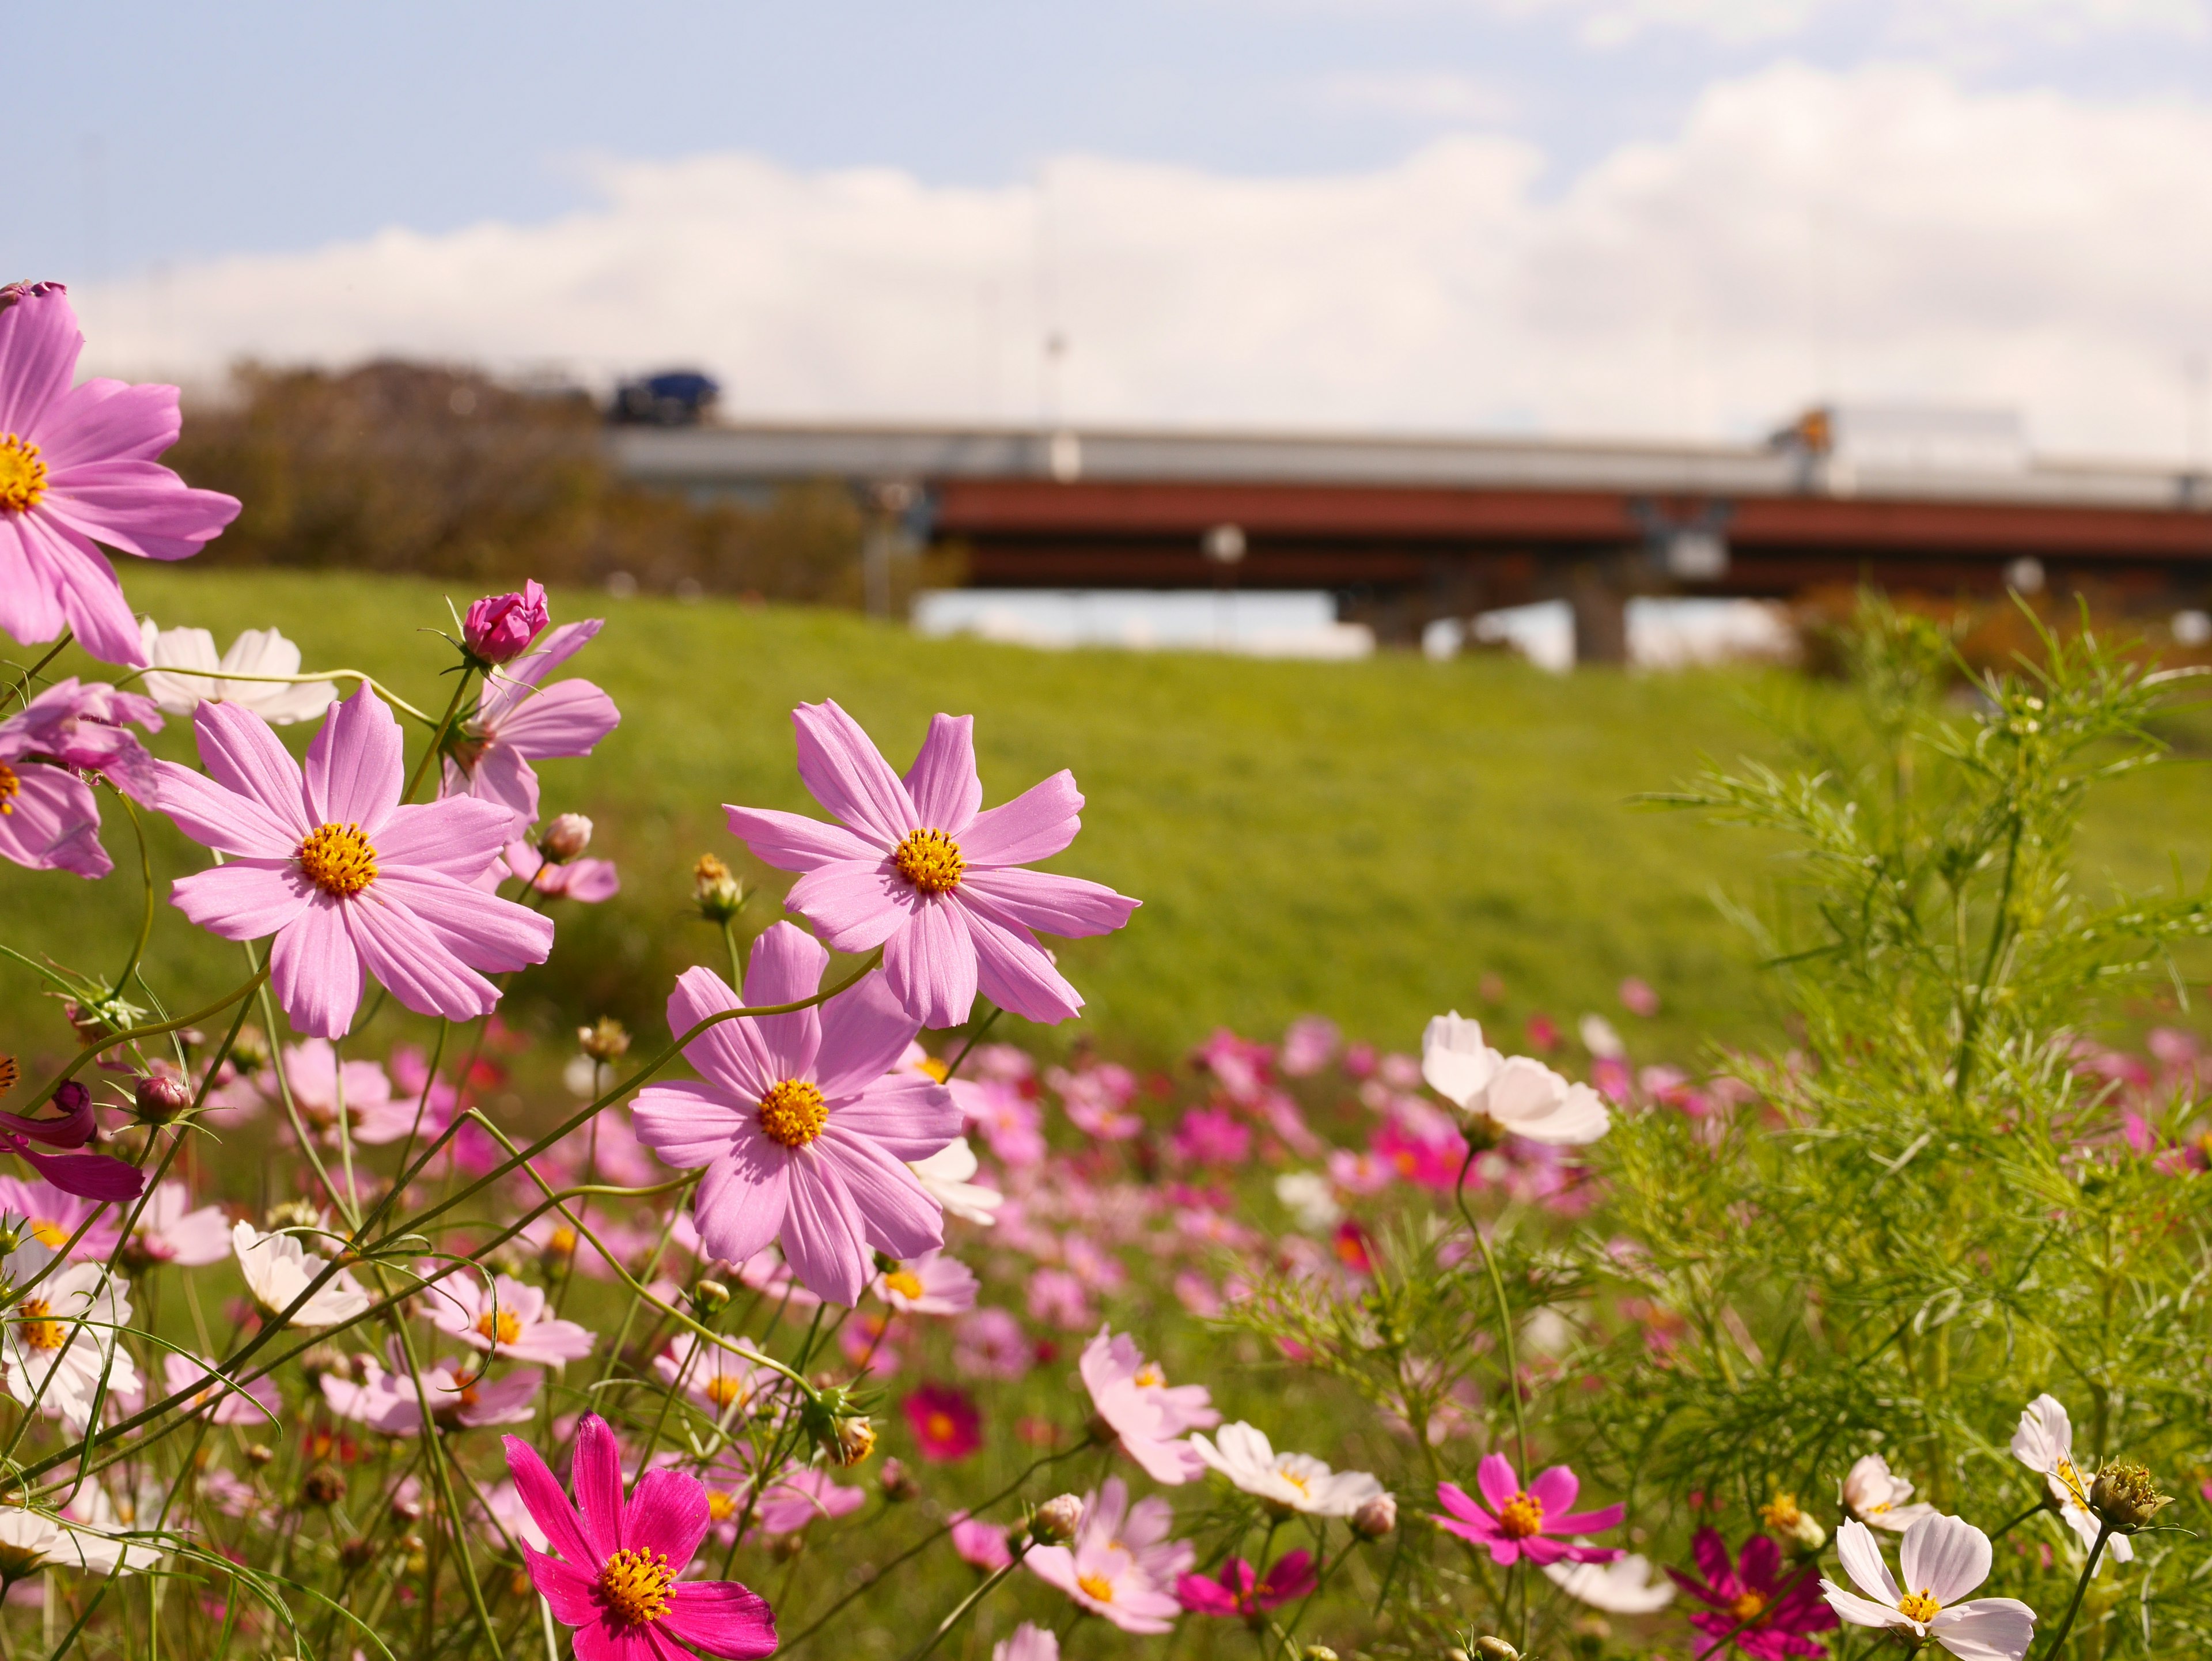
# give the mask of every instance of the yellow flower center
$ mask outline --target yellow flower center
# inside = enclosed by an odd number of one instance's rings
[[[1540,1532],[1544,1514],[1542,1503],[1525,1492],[1520,1492],[1498,1510],[1498,1519],[1501,1529],[1510,1537],[1518,1539],[1536,1536]]]
[[[511,1310],[501,1308],[495,1311],[487,1310],[479,1318],[475,1329],[495,1344],[513,1344],[520,1337],[521,1324],[519,1316]]]
[[[36,506],[45,492],[48,471],[36,444],[26,442],[12,433],[0,435],[0,511],[25,512]]]
[[[1900,1602],[1899,1609],[1907,1618],[1923,1624],[1932,1620],[1943,1606],[1933,1597],[1930,1589],[1923,1588],[1918,1594],[1908,1594]]]
[[[941,1059],[934,1057],[925,1057],[920,1063],[922,1071],[939,1082],[944,1083],[950,1075],[950,1065]]]
[[[677,1573],[664,1554],[649,1555],[640,1549],[624,1549],[610,1555],[599,1575],[599,1588],[611,1613],[634,1627],[657,1621],[667,1611]]]
[[[19,1329],[21,1342],[30,1349],[44,1352],[60,1350],[66,1342],[66,1332],[63,1323],[52,1317],[51,1305],[43,1299],[26,1299],[20,1306]]]
[[[2070,1460],[2062,1456],[2056,1462],[2051,1475],[2065,1490],[2075,1505],[2086,1510],[2089,1506],[2086,1488],[2077,1469]]]
[[[703,1391],[709,1401],[719,1409],[726,1408],[741,1398],[744,1393],[744,1382],[737,1374],[717,1372],[704,1385]]]
[[[1114,1595],[1113,1584],[1105,1578],[1095,1573],[1086,1573],[1078,1577],[1078,1585],[1080,1590],[1095,1600],[1103,1603],[1112,1603]]]
[[[898,872],[924,895],[947,893],[959,885],[965,867],[957,843],[937,830],[916,830],[908,834],[893,850],[892,860]]]
[[[758,1117],[761,1129],[768,1137],[787,1148],[799,1148],[818,1138],[826,1124],[827,1109],[820,1089],[810,1081],[794,1079],[784,1080],[773,1086],[759,1104]]]
[[[920,1299],[924,1294],[924,1288],[921,1281],[915,1274],[902,1268],[888,1273],[884,1277],[886,1288],[908,1299]]]
[[[56,1220],[33,1219],[28,1224],[30,1234],[51,1250],[58,1250],[67,1244],[70,1233]]]
[[[305,875],[325,892],[342,897],[358,894],[377,877],[376,852],[355,824],[325,823],[305,839],[295,854]]]
[[[21,793],[21,781],[15,770],[5,763],[0,763],[0,815],[12,814],[15,810],[15,800]]]
[[[940,1409],[929,1414],[925,1420],[925,1429],[927,1435],[933,1441],[949,1441],[956,1436],[958,1427],[951,1415]]]
[[[1747,1590],[1735,1599],[1729,1606],[1729,1614],[1741,1625],[1747,1625],[1756,1620],[1766,1607],[1767,1598],[1757,1591]]]
[[[573,1229],[563,1226],[556,1227],[549,1238],[546,1249],[547,1252],[554,1256],[565,1258],[573,1255],[578,1244],[578,1237]]]
[[[1157,1364],[1147,1362],[1134,1376],[1133,1381],[1138,1386],[1145,1388],[1164,1387],[1165,1383],[1164,1374]]]
[[[738,1508],[733,1496],[726,1492],[709,1489],[708,1497],[710,1521],[718,1523],[729,1521],[736,1516]]]
[[[1786,1530],[1796,1528],[1802,1520],[1802,1512],[1793,1493],[1778,1492],[1771,1501],[1761,1508],[1760,1515],[1769,1528],[1778,1530]]]

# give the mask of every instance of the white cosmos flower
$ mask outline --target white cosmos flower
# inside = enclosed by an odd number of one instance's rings
[[[1334,1196],[1334,1185],[1325,1174],[1310,1171],[1290,1171],[1277,1176],[1274,1183],[1275,1195],[1291,1214],[1299,1227],[1310,1232],[1321,1232],[1334,1228],[1345,1215]]]
[[[257,713],[274,725],[320,717],[337,695],[336,684],[327,680],[289,684],[271,680],[222,678],[212,673],[163,673],[164,669],[218,671],[228,676],[280,676],[298,674],[302,661],[300,648],[274,630],[244,631],[218,659],[212,634],[205,629],[182,627],[161,630],[149,617],[140,619],[142,642],[152,668],[143,676],[144,691],[164,710],[188,715],[202,701],[227,702]]]
[[[1302,1453],[1276,1453],[1265,1434],[1248,1423],[1237,1422],[1219,1428],[1213,1441],[1202,1433],[1194,1433],[1188,1439],[1204,1461],[1237,1488],[1281,1510],[1327,1517],[1348,1518],[1364,1503],[1383,1494],[1381,1483],[1371,1475],[1358,1472],[1334,1472],[1323,1462]]]
[[[1931,1640],[1963,1661],[2021,1661],[2033,1640],[2035,1614],[2028,1605],[2010,1598],[1962,1599],[1986,1579],[1993,1560],[1990,1542],[1979,1530],[1957,1518],[1930,1513],[1908,1528],[1899,1545],[1903,1587],[1890,1573],[1872,1530],[1853,1518],[1844,1521],[1837,1537],[1838,1556],[1862,1597],[1823,1579],[1821,1588],[1829,1605],[1843,1621],[1859,1626],[1904,1631],[1917,1644]]]
[[[1468,1115],[1486,1116],[1502,1132],[1553,1146],[1581,1146],[1601,1138],[1609,1128],[1609,1114],[1602,1098],[1588,1086],[1570,1081],[1540,1062],[1524,1056],[1506,1057],[1484,1043],[1480,1024],[1454,1013],[1431,1019],[1424,1031],[1422,1067],[1424,1080]]]
[[[2010,1445],[2015,1457],[2044,1479],[2048,1498],[2087,1549],[2094,1548],[2101,1526],[2087,1506],[2092,1480],[2079,1470],[2072,1458],[2070,1418],[2063,1404],[2046,1393],[2040,1395],[2024,1409]],[[2115,1533],[2107,1541],[2106,1555],[2123,1564],[2132,1560],[2132,1546],[2126,1536]]]
[[[108,1394],[131,1396],[139,1391],[139,1381],[131,1354],[116,1345],[116,1333],[131,1317],[125,1283],[94,1263],[76,1263],[56,1272],[33,1287],[8,1310],[0,1343],[8,1394],[27,1408],[36,1402],[40,1413],[59,1417],[75,1433],[89,1425],[104,1376]]]
[[[305,1250],[294,1234],[266,1234],[241,1220],[232,1231],[233,1248],[253,1299],[268,1318],[276,1318],[327,1266],[327,1260]],[[306,1305],[290,1317],[288,1325],[302,1328],[328,1327],[356,1319],[369,1307],[373,1299],[343,1269],[318,1289]]]
[[[138,1572],[160,1561],[161,1553],[149,1547],[128,1543],[91,1529],[73,1525],[47,1513],[11,1505],[0,1506],[0,1579],[11,1583],[50,1567],[77,1569],[100,1574]]]
[[[1554,1562],[1541,1566],[1547,1578],[1569,1595],[1603,1612],[1627,1615],[1650,1614],[1667,1606],[1674,1598],[1675,1586],[1664,1578],[1655,1574],[1650,1561],[1640,1555],[1630,1555],[1608,1563]]]
[[[1922,1518],[1933,1514],[1934,1507],[1925,1502],[1906,1503],[1913,1490],[1913,1483],[1892,1473],[1883,1456],[1869,1454],[1855,1462],[1842,1482],[1839,1499],[1846,1513],[1871,1526],[1902,1533]]]
[[[908,1167],[946,1213],[988,1226],[994,1224],[996,1209],[1005,1202],[1002,1193],[969,1181],[980,1168],[977,1157],[965,1139],[957,1139],[922,1160],[910,1163]]]
[[[1429,1020],[1423,1034],[1422,1073],[1424,1080],[1437,1092],[1466,1111],[1482,1111],[1482,1098],[1505,1059],[1499,1052],[1485,1045],[1480,1023],[1451,1012]]]

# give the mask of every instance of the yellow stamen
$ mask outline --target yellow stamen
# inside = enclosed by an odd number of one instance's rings
[[[495,1345],[514,1343],[521,1335],[521,1324],[519,1316],[512,1310],[501,1308],[495,1311],[487,1310],[479,1318],[475,1329]]]
[[[19,1308],[19,1328],[21,1343],[32,1350],[50,1352],[62,1349],[67,1342],[65,1328],[61,1321],[52,1318],[52,1307],[45,1299],[33,1298],[25,1299]]]
[[[1794,1494],[1778,1490],[1771,1502],[1760,1508],[1761,1518],[1769,1528],[1780,1532],[1796,1528],[1802,1520],[1802,1512]]]
[[[549,1238],[546,1249],[548,1254],[556,1257],[564,1258],[573,1256],[578,1244],[578,1237],[574,1230],[564,1226],[555,1227]]]
[[[884,1280],[887,1289],[909,1299],[920,1299],[924,1294],[924,1287],[917,1275],[904,1269],[899,1269],[886,1275]]]
[[[801,1147],[817,1139],[827,1123],[827,1109],[821,1090],[811,1081],[794,1079],[784,1080],[773,1086],[762,1101],[758,1110],[760,1128],[769,1138],[788,1148]]]
[[[726,1492],[709,1489],[708,1497],[710,1521],[716,1523],[727,1522],[736,1516],[738,1508],[733,1496]]]
[[[1104,1577],[1093,1573],[1086,1573],[1078,1577],[1078,1585],[1080,1590],[1095,1600],[1103,1603],[1112,1603],[1114,1595],[1113,1584]]]
[[[940,1410],[929,1413],[925,1421],[925,1431],[930,1440],[941,1442],[951,1440],[957,1434],[958,1427],[951,1415]]]
[[[623,1549],[608,1557],[599,1576],[599,1588],[611,1613],[631,1626],[645,1625],[659,1620],[667,1610],[677,1573],[664,1554],[650,1555],[640,1549]]]
[[[1133,1381],[1139,1386],[1144,1388],[1164,1387],[1165,1384],[1164,1373],[1157,1364],[1148,1362],[1137,1372]]]
[[[0,763],[0,815],[10,815],[15,810],[15,800],[21,793],[21,781],[15,771],[5,763]]]
[[[325,823],[304,840],[295,854],[303,873],[325,892],[341,897],[356,895],[372,883],[377,875],[376,852],[355,824]]]
[[[48,471],[36,444],[25,442],[14,433],[0,435],[0,512],[26,512],[36,506],[45,492]]]
[[[1498,1519],[1501,1529],[1509,1537],[1518,1539],[1537,1536],[1541,1530],[1544,1511],[1542,1503],[1525,1492],[1520,1492],[1498,1510]]]
[[[708,1398],[718,1409],[726,1409],[743,1397],[745,1393],[744,1381],[736,1374],[718,1372],[706,1382],[702,1390]]]
[[[1748,1625],[1758,1618],[1766,1607],[1767,1598],[1757,1591],[1747,1590],[1735,1599],[1729,1607],[1729,1614],[1740,1625]]]
[[[1905,1596],[1899,1606],[1899,1611],[1911,1620],[1924,1624],[1931,1621],[1943,1606],[1933,1597],[1930,1589],[1923,1588],[1919,1593]]]
[[[934,1057],[926,1057],[919,1063],[923,1071],[941,1084],[950,1076],[950,1065],[941,1059]]]
[[[67,1244],[70,1232],[54,1220],[33,1219],[28,1225],[30,1233],[50,1250],[59,1250]]]
[[[916,830],[908,834],[893,850],[892,860],[897,871],[924,895],[939,895],[957,888],[964,871],[964,862],[957,843],[937,830]]]
[[[2057,1462],[2051,1474],[2063,1488],[2076,1506],[2085,1510],[2088,1509],[2088,1500],[2086,1487],[2078,1471],[2070,1460],[2062,1456]]]

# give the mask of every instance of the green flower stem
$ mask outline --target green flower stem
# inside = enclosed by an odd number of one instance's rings
[[[143,911],[137,935],[127,962],[113,983],[110,997],[119,997],[139,966],[149,938],[155,915],[155,894],[149,854],[143,826],[134,803],[118,790],[118,795],[130,819],[138,852],[144,891]]]
[[[34,1104],[51,1098],[54,1092],[97,1056],[120,1044],[199,1025],[256,992],[266,980],[269,971],[265,965],[242,984],[203,1008],[168,1020],[135,1026],[87,1044],[60,1072],[45,1082],[29,1099]]]
[[[1514,1323],[1509,1302],[1494,1256],[1465,1199],[1465,1183],[1480,1151],[1470,1136],[1468,1156],[1463,1162],[1454,1190],[1455,1203],[1469,1229],[1474,1247],[1482,1258],[1496,1299],[1505,1366],[1507,1390],[1512,1409],[1519,1463],[1518,1476],[1524,1484],[1530,1479],[1528,1446],[1518,1373]],[[1525,1631],[1522,1647],[1526,1648]]]
[[[472,661],[465,660],[447,710],[436,725],[427,746],[410,777],[401,799],[403,805],[411,801],[425,774],[441,756],[447,736],[451,730],[474,671]]]
[[[2045,1661],[2053,1661],[2063,1646],[2084,1597],[2087,1585],[2094,1573],[2106,1543],[2112,1531],[2110,1523],[2100,1523],[2100,1533],[2092,1548],[2066,1613],[2045,1652]]]
[[[931,1635],[908,1654],[904,1661],[923,1661],[951,1631],[995,1588],[1015,1572],[1021,1561],[1018,1555],[1012,1562],[995,1571],[941,1620]]]
[[[20,674],[17,680],[2,702],[20,700],[28,705],[27,691],[32,681],[51,663],[74,642],[73,630],[65,630],[54,644],[33,664]]]
[[[407,702],[367,672],[348,667],[306,672],[291,675],[248,674],[226,670],[161,665],[160,673],[184,676],[194,676],[234,681],[278,684],[299,684],[348,679],[368,685],[385,703],[426,726],[433,725],[432,718]],[[146,671],[135,672],[141,678]]]

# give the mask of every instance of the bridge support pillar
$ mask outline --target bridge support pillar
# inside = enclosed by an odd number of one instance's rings
[[[1624,665],[1628,661],[1626,590],[1612,560],[1582,560],[1571,569],[1567,593],[1572,617],[1576,663]]]

